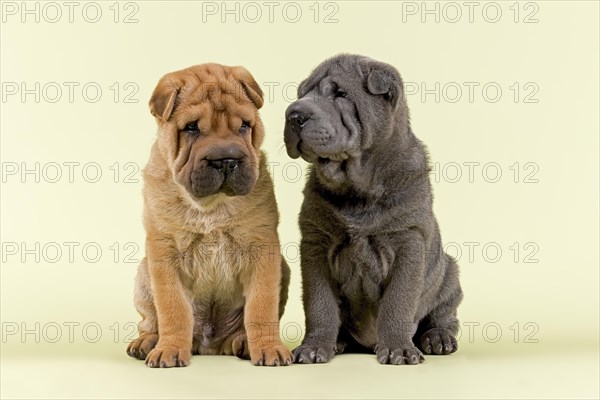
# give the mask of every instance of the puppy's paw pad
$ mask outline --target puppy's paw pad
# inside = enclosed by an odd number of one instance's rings
[[[458,347],[456,339],[448,330],[439,328],[433,328],[423,334],[420,339],[421,348],[425,354],[447,355],[457,351]]]
[[[317,346],[301,345],[293,351],[294,362],[303,364],[318,363],[326,363],[330,361],[335,354],[335,346]]]
[[[146,365],[152,368],[159,368],[184,367],[190,364],[191,356],[191,351],[179,349],[175,347],[162,347],[158,346],[151,351],[146,358]]]
[[[132,357],[141,360],[145,360],[147,356],[157,344],[159,338],[158,334],[142,334],[142,335],[130,343],[127,348],[127,354]]]

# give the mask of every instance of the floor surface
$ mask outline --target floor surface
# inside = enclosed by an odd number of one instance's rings
[[[451,356],[429,356],[421,366],[381,366],[372,355],[353,354],[337,356],[331,363],[323,365],[296,365],[276,368],[254,367],[248,362],[225,356],[193,356],[190,367],[173,369],[149,369],[141,362],[126,357],[123,345],[77,346],[66,349],[47,345],[37,348],[3,347],[1,366],[1,398],[140,398],[148,399],[171,398],[275,398],[279,399],[314,398],[599,398],[599,375],[598,348],[593,345],[581,345],[574,349],[535,344],[497,345],[491,344],[475,346],[467,344]]]

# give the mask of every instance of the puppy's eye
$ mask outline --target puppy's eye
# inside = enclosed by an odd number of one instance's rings
[[[347,97],[347,93],[343,90],[338,88],[335,94],[335,96],[336,98],[341,97]]]
[[[245,121],[243,121],[241,126],[239,130],[241,134],[242,133],[246,133],[251,127],[249,122]]]
[[[199,133],[199,131],[198,122],[196,121],[192,122],[187,123],[184,130],[190,133]]]

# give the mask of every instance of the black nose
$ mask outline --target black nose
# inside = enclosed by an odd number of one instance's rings
[[[225,159],[208,160],[208,165],[212,167],[225,174],[233,171],[241,163],[241,159],[233,158],[223,158]]]
[[[293,128],[298,129],[298,130],[302,128],[305,123],[309,118],[309,115],[301,112],[292,112],[288,117],[288,121],[289,121]]]

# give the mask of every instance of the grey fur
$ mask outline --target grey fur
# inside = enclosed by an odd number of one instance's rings
[[[418,364],[425,359],[415,344],[426,354],[450,354],[458,349],[455,338],[458,328],[456,310],[462,298],[456,261],[443,252],[438,224],[432,210],[432,192],[429,176],[428,156],[425,147],[411,131],[401,76],[393,66],[361,56],[344,54],[326,60],[299,86],[297,99],[286,111],[285,141],[288,153],[293,158],[301,157],[311,164],[300,215],[303,298],[307,331],[302,345],[294,350],[295,361],[302,363],[327,362],[337,353],[344,351],[374,351],[381,364]]]

